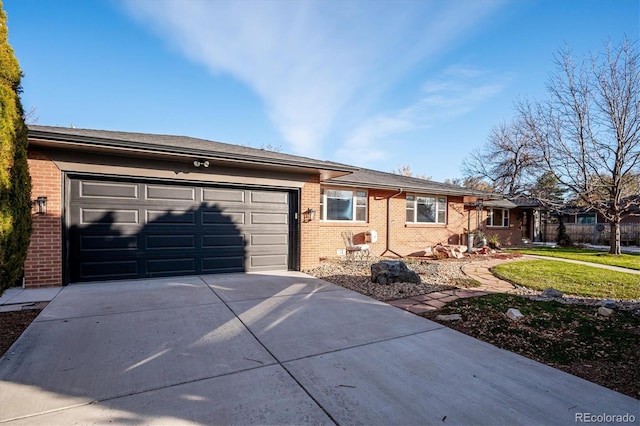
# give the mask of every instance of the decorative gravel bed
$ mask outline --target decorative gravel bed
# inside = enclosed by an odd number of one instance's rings
[[[318,267],[303,271],[308,274],[339,285],[381,301],[395,300],[454,288],[473,287],[476,282],[462,272],[461,268],[466,264],[484,259],[475,257],[469,257],[462,259],[441,259],[437,260],[409,258],[402,259],[410,269],[418,273],[421,278],[421,284],[407,283],[395,283],[387,285],[378,284],[371,282],[371,264],[388,258],[371,257],[368,261],[347,261],[342,258],[332,258],[324,259]],[[602,299],[568,295],[556,300],[562,303],[594,306],[599,304]],[[629,311],[634,315],[640,317],[640,301],[636,300],[616,301],[619,309]],[[514,284],[514,289],[509,293],[529,297],[535,300],[539,299],[542,292]]]
[[[367,261],[347,261],[343,259],[333,258],[323,260],[318,267],[303,271],[308,274],[342,286],[381,301],[386,301],[400,299],[458,287],[464,287],[473,286],[473,282],[461,269],[463,265],[472,262],[468,259],[456,260],[452,259],[442,260],[414,259],[403,259],[409,268],[419,274],[422,282],[418,284],[410,283],[395,283],[387,285],[376,284],[371,282],[371,265],[386,258],[371,258]]]

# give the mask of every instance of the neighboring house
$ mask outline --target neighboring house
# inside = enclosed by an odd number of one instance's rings
[[[610,239],[611,231],[609,222],[598,212],[591,208],[575,207],[571,208],[566,208],[562,213],[562,217],[567,232],[574,242],[583,243],[601,244],[608,245]],[[640,215],[628,215],[623,218],[620,223],[620,240],[623,245],[640,245]],[[554,225],[550,230],[557,233],[557,229]],[[550,234],[547,238],[554,239],[555,234]],[[632,210],[637,212],[638,208],[634,206]],[[559,222],[556,218],[555,222]]]
[[[609,244],[610,227],[608,221],[599,213],[591,208],[566,206],[561,212],[555,209],[551,209],[535,198],[520,197],[510,199],[516,206],[511,212],[513,219],[517,221],[518,227],[522,229],[521,238],[523,243],[534,242],[554,242],[557,238],[558,226],[560,215],[565,224],[567,232],[575,243]],[[626,216],[622,219],[620,228],[622,244],[640,244],[640,215],[636,214],[630,216]],[[634,206],[631,211],[638,212],[638,207]],[[517,235],[512,235],[513,240],[517,240]]]
[[[506,199],[498,199],[483,202],[483,209],[481,219],[484,226],[481,229],[485,235],[490,236],[496,235],[501,245],[506,246],[520,245],[525,235],[526,223],[527,218],[520,213],[517,209],[517,205],[511,201]]]
[[[476,211],[477,201],[491,199],[494,195],[445,184],[264,150],[185,137],[39,126],[30,126],[28,155],[34,202],[33,232],[25,269],[25,285],[30,287],[63,285],[67,283],[162,276],[269,270],[304,270],[316,266],[321,258],[339,255],[345,248],[340,234],[348,229],[356,234],[356,243],[368,240],[374,255],[404,256],[417,253],[436,243],[466,244],[466,230],[484,227],[505,234],[505,243],[519,243],[508,231],[515,226],[508,206],[490,207],[488,224],[474,220],[488,211]]]
[[[539,242],[544,240],[545,225],[547,224],[547,217],[545,214],[547,211],[542,202],[535,198],[527,197],[519,197],[508,200],[515,204],[515,208],[512,210],[512,214],[517,222],[521,233],[521,241],[525,243],[534,242]]]

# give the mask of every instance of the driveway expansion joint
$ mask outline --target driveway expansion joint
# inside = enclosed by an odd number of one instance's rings
[[[427,333],[441,330],[446,328],[445,326],[437,323],[433,323],[438,326],[400,335],[396,335],[392,337],[380,339],[368,342],[342,347],[340,348],[294,358],[281,361],[277,360],[280,365],[284,366],[284,364],[326,355],[368,346],[385,342],[387,342]]]
[[[221,301],[245,329],[266,352],[271,358],[275,360],[275,363],[269,365],[279,365],[286,373],[300,388],[335,425],[339,424],[328,409],[306,388],[300,381],[276,356],[258,337],[229,305],[229,303],[222,298],[215,290],[212,286],[207,283],[201,276],[200,278]],[[253,369],[262,368],[265,366],[257,366]],[[251,299],[254,300],[261,300],[259,299]],[[229,374],[235,374],[235,372]]]

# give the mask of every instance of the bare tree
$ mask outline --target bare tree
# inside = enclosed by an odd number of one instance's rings
[[[483,147],[472,152],[469,157],[464,160],[462,170],[466,178],[474,177],[483,179],[492,187],[493,191],[509,196],[516,196],[524,193],[531,184],[530,180],[535,174],[535,170],[539,165],[538,155],[527,136],[525,124],[517,120],[510,123],[504,123],[493,128],[486,143]]]
[[[640,200],[639,196],[630,196],[630,191],[639,186],[640,166],[640,81],[637,46],[626,40],[618,46],[607,45],[605,52],[576,61],[568,49],[560,50],[554,58],[557,71],[549,77],[549,101],[534,103],[519,103],[519,115],[526,124],[528,135],[540,151],[546,169],[583,204],[592,208],[604,216],[611,226],[610,254],[620,254],[620,221],[638,207]]]
[[[491,193],[495,192],[493,187],[487,183],[481,178],[477,176],[469,176],[471,177],[459,178],[445,179],[443,183],[453,185],[475,190]]]
[[[428,176],[423,174],[419,175],[414,173],[411,169],[411,165],[401,165],[396,168],[391,170],[391,173],[403,176],[412,177],[427,180],[431,180],[431,176]]]
[[[37,110],[36,107],[32,106],[29,110],[24,113],[24,119],[26,124],[29,125],[33,125],[38,123],[39,119],[39,118],[36,114]]]

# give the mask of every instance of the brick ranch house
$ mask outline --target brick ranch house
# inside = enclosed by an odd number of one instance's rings
[[[32,198],[46,198],[46,206],[34,202],[33,231],[25,268],[24,286],[29,287],[60,286],[68,283],[163,276],[270,270],[304,270],[316,266],[321,258],[342,255],[345,247],[341,235],[346,230],[354,231],[356,242],[368,240],[373,255],[404,256],[419,253],[435,243],[466,244],[466,229],[486,228],[504,236],[503,244],[520,244],[521,233],[516,214],[498,200],[488,201],[479,210],[477,200],[497,198],[493,195],[445,184],[264,150],[185,137],[40,126],[30,126],[28,159],[32,182]]]

